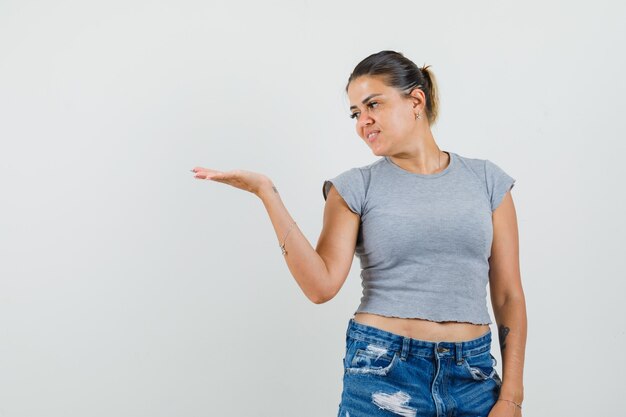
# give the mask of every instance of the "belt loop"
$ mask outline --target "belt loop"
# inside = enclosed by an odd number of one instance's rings
[[[455,352],[455,356],[457,364],[460,365],[462,362],[462,342],[455,342],[455,348],[456,346]]]
[[[410,345],[410,338],[408,337],[403,337],[403,340],[401,354],[401,358],[402,360],[406,360],[407,355],[408,356]]]

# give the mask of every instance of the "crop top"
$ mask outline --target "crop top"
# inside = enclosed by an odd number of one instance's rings
[[[491,324],[486,298],[493,233],[492,213],[500,204],[507,191],[513,188],[515,180],[491,161],[460,156],[449,151],[450,161],[445,169],[433,174],[413,173],[402,168],[385,155],[367,166],[352,168],[323,183],[324,200],[333,184],[352,212],[361,216],[355,252],[361,264],[362,294],[361,301],[355,313],[367,312],[390,317],[409,318],[420,318],[438,322],[447,321],[467,322],[477,324]]]

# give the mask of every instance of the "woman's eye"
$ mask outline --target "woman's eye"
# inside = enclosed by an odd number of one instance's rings
[[[373,108],[375,104],[376,106],[380,103],[373,101],[367,104],[368,107]],[[354,112],[356,113],[352,113],[349,117],[353,119],[359,117],[359,112]]]

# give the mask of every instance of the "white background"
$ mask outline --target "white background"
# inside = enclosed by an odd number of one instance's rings
[[[617,1],[328,2],[310,1],[1,1],[0,11],[0,417],[107,416],[335,416],[340,399],[346,326],[361,297],[358,259],[338,297],[320,306],[308,301],[289,272],[264,206],[254,195],[221,183],[197,180],[189,170],[197,165],[222,170],[240,168],[264,173],[273,179],[287,208],[314,247],[321,231],[323,207],[322,180],[377,159],[354,132],[344,88],[353,67],[364,57],[384,49],[399,50],[418,65],[430,64],[440,86],[441,114],[433,132],[439,147],[469,157],[490,159],[517,180],[513,192],[520,232],[520,259],[528,312],[524,416],[610,416],[623,411],[626,337],[624,179],[626,5]],[[493,347],[501,374],[501,359],[496,336]]]

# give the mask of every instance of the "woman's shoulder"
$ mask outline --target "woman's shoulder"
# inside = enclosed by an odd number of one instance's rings
[[[473,156],[463,155],[452,151],[448,151],[452,154],[454,154],[455,164],[457,165],[456,170],[463,170],[471,172],[473,176],[484,177],[485,159]]]
[[[457,158],[458,159],[463,162],[467,164],[476,165],[484,165],[486,159],[473,156],[463,155],[456,153],[454,153]]]
[[[383,164],[385,159],[384,157],[380,157],[374,161],[367,164],[354,167],[353,169],[364,171],[370,171],[377,168],[378,167],[382,164]]]
[[[385,161],[382,157],[372,162],[364,165],[357,165],[350,168],[345,169],[337,173],[336,176],[349,177],[353,177],[355,176],[364,178],[368,178],[371,176],[371,172],[376,170]]]
[[[470,169],[479,176],[484,178],[491,171],[499,169],[499,165],[496,164],[491,160],[485,157],[478,157],[474,156],[462,155],[455,153],[456,156],[461,165],[463,165]]]

